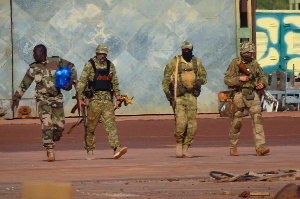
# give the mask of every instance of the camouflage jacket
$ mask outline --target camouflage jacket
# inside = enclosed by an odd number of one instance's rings
[[[232,89],[237,90],[243,89],[254,90],[257,83],[261,82],[265,85],[267,85],[267,77],[264,76],[264,73],[258,62],[255,60],[249,63],[245,63],[245,65],[249,71],[252,75],[252,81],[244,82],[243,82],[239,80],[240,76],[245,76],[246,74],[241,71],[238,66],[238,63],[239,65],[241,58],[237,58],[232,60],[232,61],[229,65],[227,70],[225,74],[224,81],[227,86]]]
[[[20,85],[13,96],[13,100],[17,100],[21,98],[25,92],[30,86],[34,79],[35,80],[36,86],[36,98],[42,98],[56,97],[63,98],[60,89],[55,86],[55,74],[58,69],[67,66],[72,70],[70,78],[74,85],[77,83],[77,73],[74,64],[70,62],[59,57],[47,57],[47,61],[44,63],[39,63],[35,62],[31,64],[27,70],[25,75]]]
[[[81,99],[84,97],[84,91],[88,89],[88,80],[93,81],[94,79],[95,73],[91,63],[87,62],[84,67],[79,80],[77,88],[78,98]],[[111,61],[110,66],[110,70],[109,74],[112,78],[113,91],[117,97],[118,95],[119,97],[120,93],[118,79],[116,73],[116,69],[113,63]],[[110,91],[94,91],[94,94],[93,99],[104,100],[112,100]],[[96,69],[106,69],[107,67],[107,62],[100,63],[96,58],[95,56],[93,59],[95,63]]]
[[[182,68],[182,75],[181,73],[182,78],[181,80],[184,86],[188,88],[192,88],[194,86],[196,78],[195,73],[193,69],[194,68],[193,63],[192,61],[188,62],[185,61],[182,56],[178,56],[180,60]],[[172,79],[174,78],[173,75],[174,76],[177,60],[177,56],[173,58],[172,58],[169,63],[165,66],[164,75],[162,82],[163,91],[166,92],[164,93],[169,92],[169,85],[172,75]],[[207,83],[206,75],[206,72],[204,68],[200,59],[196,57],[198,71],[197,78],[201,79],[204,85],[205,84]],[[179,74],[178,76],[178,81],[180,81]],[[184,69],[189,69],[187,70]]]

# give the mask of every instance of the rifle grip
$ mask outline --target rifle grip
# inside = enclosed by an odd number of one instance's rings
[[[259,92],[263,95],[265,95],[265,93],[264,89],[260,89]]]
[[[238,64],[239,69],[242,70],[248,77],[250,74],[250,73],[247,69],[247,68],[243,62],[240,62],[240,64]]]

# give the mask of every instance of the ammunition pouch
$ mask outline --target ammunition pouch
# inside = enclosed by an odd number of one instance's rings
[[[246,96],[246,100],[254,100],[255,96],[254,92],[250,93],[252,94],[247,94]]]
[[[200,95],[201,91],[201,85],[200,88],[196,89],[197,88],[194,88],[192,94],[196,97],[198,97]]]
[[[187,89],[183,84],[182,82],[178,82],[177,85],[177,97],[183,96],[187,91]]]
[[[195,97],[198,97],[200,95],[201,91],[201,86],[203,83],[204,82],[200,79],[196,79],[194,86],[191,92]]]
[[[203,83],[204,82],[200,79],[196,79],[195,81],[194,88],[196,89],[200,89],[201,91],[201,86]]]

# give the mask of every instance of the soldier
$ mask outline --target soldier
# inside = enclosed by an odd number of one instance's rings
[[[38,111],[42,126],[42,137],[43,145],[46,149],[47,153],[47,161],[50,162],[55,161],[55,155],[54,150],[55,142],[60,140],[64,127],[65,122],[63,104],[63,96],[61,92],[60,88],[55,86],[56,78],[56,72],[65,66],[69,68],[71,72],[70,77],[70,81],[65,85],[64,89],[69,91],[72,87],[72,84],[76,86],[77,80],[77,73],[74,64],[68,61],[56,56],[51,57],[47,57],[47,48],[41,44],[34,47],[33,53],[33,57],[36,62],[32,63],[27,70],[25,75],[19,87],[16,91],[13,97],[12,110],[18,107],[19,101],[34,80],[36,84],[36,99],[38,106]]]
[[[176,148],[176,157],[185,157],[192,158],[193,156],[188,152],[188,148],[192,143],[197,130],[197,122],[196,118],[197,108],[197,98],[200,94],[201,89],[201,85],[206,84],[206,72],[199,58],[193,56],[193,47],[192,43],[188,41],[184,41],[181,46],[182,51],[182,55],[174,56],[166,66],[164,72],[164,77],[162,81],[162,86],[165,93],[166,97],[173,107],[176,123],[176,129],[174,134],[177,143]],[[169,87],[170,83],[174,86]]]
[[[230,144],[230,155],[234,156],[238,156],[237,147],[239,139],[241,126],[242,126],[243,111],[246,109],[250,112],[252,120],[254,140],[255,140],[255,147],[257,156],[261,156],[266,154],[271,150],[264,146],[265,142],[265,137],[264,133],[262,120],[260,100],[257,91],[263,89],[267,84],[267,80],[262,69],[258,63],[253,57],[253,53],[255,53],[255,45],[251,42],[243,42],[240,46],[240,57],[232,60],[225,74],[224,82],[230,88],[234,90],[233,105],[232,110],[233,118],[229,134]],[[241,70],[241,66],[245,66],[247,71],[248,71],[253,75],[247,75]]]
[[[115,119],[113,96],[115,96],[116,100],[115,108],[120,108],[120,93],[117,75],[116,74],[116,69],[113,63],[107,59],[108,49],[106,45],[100,43],[95,50],[96,56],[90,59],[85,65],[80,78],[77,89],[80,110],[82,109],[82,105],[88,105],[84,102],[87,98],[89,103],[87,111],[87,120],[86,127],[87,125],[84,141],[84,147],[87,151],[87,160],[94,160],[95,158],[93,153],[96,143],[94,133],[100,118],[104,126],[107,133],[110,146],[113,150],[114,158],[118,159],[128,151],[126,147],[121,148],[118,137]]]

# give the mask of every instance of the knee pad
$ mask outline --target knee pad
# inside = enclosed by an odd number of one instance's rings
[[[236,113],[235,111],[234,118],[242,118],[243,116],[243,112],[241,110],[238,110]]]
[[[262,117],[260,113],[256,113],[252,114],[252,117],[255,125],[256,124],[263,125]]]

